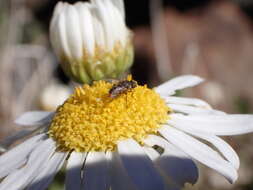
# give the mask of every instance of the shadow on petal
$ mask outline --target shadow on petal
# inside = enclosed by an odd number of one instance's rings
[[[194,184],[197,182],[199,175],[198,169],[196,164],[189,158],[183,157],[179,157],[167,155],[163,156],[163,155],[154,161],[158,167],[163,173],[167,175],[172,182],[173,183],[175,183],[181,187],[182,187],[187,183]]]

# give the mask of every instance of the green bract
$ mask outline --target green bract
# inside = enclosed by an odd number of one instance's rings
[[[73,80],[80,83],[85,83],[89,84],[93,81],[105,79],[115,79],[120,78],[120,76],[130,68],[133,62],[134,54],[133,45],[129,42],[125,48],[119,47],[111,52],[103,52],[98,49],[94,57],[88,55],[78,61],[68,61],[66,58],[62,59],[62,67],[65,73]]]

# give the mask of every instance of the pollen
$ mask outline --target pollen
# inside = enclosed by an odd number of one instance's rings
[[[121,94],[115,98],[109,97],[109,92],[113,85],[112,83],[101,81],[97,81],[91,85],[86,85],[76,88],[73,94],[58,108],[49,128],[49,136],[53,138],[56,142],[59,150],[66,151],[88,152],[89,151],[114,151],[118,141],[130,138],[134,139],[141,144],[148,134],[156,134],[161,125],[165,123],[168,119],[168,114],[171,110],[154,90],[150,89],[146,86],[140,86],[140,85]]]

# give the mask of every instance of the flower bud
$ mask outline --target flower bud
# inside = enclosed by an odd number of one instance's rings
[[[90,83],[95,80],[114,78],[118,78],[123,73],[133,64],[133,48],[131,31],[125,26],[125,17],[123,0],[92,0],[90,3],[86,2],[79,2],[72,5],[71,4],[59,2],[55,8],[52,20],[50,26],[50,37],[52,45],[61,63],[63,70],[74,80],[81,83]]]

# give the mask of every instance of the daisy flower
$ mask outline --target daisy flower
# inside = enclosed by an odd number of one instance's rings
[[[17,124],[28,127],[35,135],[0,156],[0,176],[2,180],[0,184],[0,190],[34,189],[39,190],[46,189],[53,179],[56,173],[64,166],[66,170],[65,189],[76,190],[81,189],[98,190],[122,190],[126,189],[145,190],[181,189],[185,183],[195,184],[199,176],[195,160],[215,170],[232,183],[237,179],[237,171],[239,167],[239,158],[233,149],[223,140],[218,136],[236,135],[248,133],[253,131],[253,115],[231,115],[211,108],[209,104],[202,100],[194,98],[186,98],[173,96],[176,91],[199,84],[203,81],[199,76],[185,75],[173,79],[153,89],[140,85],[134,86],[112,97],[110,92],[121,85],[102,81],[95,82],[91,85],[76,88],[74,93],[57,109],[55,113],[38,111],[25,113],[16,120]],[[126,82],[132,82],[130,76]]]
[[[56,5],[50,25],[50,41],[64,71],[74,80],[81,83],[90,83],[94,80],[100,80],[106,78],[117,78],[131,66],[133,62],[133,55],[132,32],[126,27],[125,20],[124,4],[122,0],[91,0],[91,2],[78,2],[74,4],[60,2]]]

